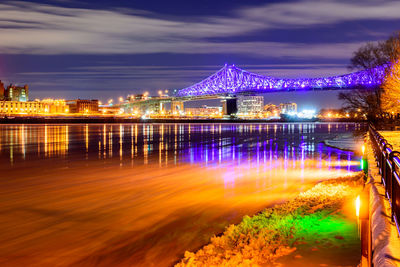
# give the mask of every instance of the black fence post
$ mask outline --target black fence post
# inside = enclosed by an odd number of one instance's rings
[[[381,180],[384,185],[385,189],[385,194],[388,199],[391,209],[391,220],[395,223],[399,237],[400,235],[400,167],[400,152],[394,151],[392,145],[388,143],[386,139],[376,131],[376,129],[370,124],[369,129],[370,138],[375,157],[377,162],[377,166],[381,175]]]
[[[392,151],[389,155],[389,158],[391,162],[392,166],[392,172],[390,178],[391,178],[390,183],[390,193],[389,193],[391,200],[390,198],[391,210],[391,221],[394,222],[395,212],[396,208],[395,206],[397,201],[396,200],[397,198],[395,190],[396,186],[395,184],[397,181],[395,177],[395,173],[397,168],[396,164],[394,160],[394,157],[398,157],[397,158],[400,156],[400,152],[396,151]]]

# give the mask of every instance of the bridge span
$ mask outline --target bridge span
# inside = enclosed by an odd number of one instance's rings
[[[319,78],[297,78],[293,79],[287,78],[279,78],[260,75],[243,70],[233,65],[226,65],[214,74],[196,84],[183,89],[177,90],[174,93],[176,97],[198,97],[210,95],[224,95],[229,94],[233,95],[251,93],[260,94],[276,92],[293,91],[322,90],[341,90],[365,88],[375,88],[381,84],[385,74],[385,66],[379,66],[369,70],[360,71],[338,76],[325,77]]]
[[[300,91],[315,91],[365,89],[373,89],[380,86],[385,76],[385,66],[379,66],[372,69],[355,72],[343,75],[318,78],[280,78],[264,76],[246,71],[239,68],[234,65],[226,65],[217,72],[205,79],[191,86],[179,90],[175,90],[173,96],[149,98],[144,100],[128,102],[121,105],[128,114],[138,109],[142,113],[150,109],[156,113],[161,111],[166,103],[171,103],[171,108],[172,112],[176,112],[183,111],[183,103],[187,101],[214,99],[221,99],[224,106],[224,114],[229,115],[236,112],[236,96],[244,94],[261,94],[277,92]]]

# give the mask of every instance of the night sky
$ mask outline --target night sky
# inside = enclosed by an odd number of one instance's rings
[[[384,40],[395,31],[400,29],[400,1],[365,0],[359,1],[309,0],[291,1],[264,1],[248,0],[244,1],[222,0],[174,1],[112,0],[106,1],[70,0],[38,1],[0,1],[0,78],[4,83],[30,84],[30,98],[96,98],[102,100],[147,91],[154,95],[160,89],[180,89],[191,85],[205,78],[220,69],[225,63],[234,64],[243,69],[268,76],[289,77],[313,77],[339,75],[348,72],[349,59],[354,51],[364,43]],[[341,107],[335,91],[314,93],[279,93],[265,95],[265,102],[278,103],[288,101],[298,102],[301,108]]]

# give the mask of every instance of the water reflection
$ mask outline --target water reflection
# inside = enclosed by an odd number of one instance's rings
[[[77,125],[11,125],[1,126],[0,138],[0,155],[4,158],[8,156],[11,164],[16,160],[29,158],[67,157],[71,155],[75,157],[77,152],[84,152],[86,160],[96,154],[100,158],[113,158],[115,152],[121,161],[129,157],[133,160],[143,161],[143,164],[149,164],[149,160],[156,160],[161,164],[184,162],[197,163],[220,163],[234,160],[238,165],[243,160],[255,160],[259,163],[261,158],[268,157],[274,158],[284,157],[286,169],[288,160],[298,160],[303,165],[304,159],[326,154],[330,163],[333,157],[343,160],[351,158],[352,152],[343,152],[323,146],[319,143],[335,134],[361,129],[361,124],[328,124],[241,124],[237,125],[223,124],[163,124]]]
[[[302,124],[291,123],[287,124],[93,124],[47,125],[0,125],[0,229],[7,229],[6,233],[0,236],[0,265],[98,265],[111,266],[121,265],[166,266],[177,260],[186,249],[194,249],[205,243],[212,235],[221,231],[229,223],[238,222],[244,214],[252,214],[269,205],[292,197],[313,185],[316,181],[344,175],[359,168],[359,159],[354,153],[325,146],[322,141],[353,131],[361,130],[363,126],[359,124]]]

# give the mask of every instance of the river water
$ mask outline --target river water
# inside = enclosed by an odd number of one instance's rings
[[[353,152],[326,146],[322,141],[333,140],[337,143],[343,135],[349,144],[349,133],[364,130],[364,125],[355,123],[275,123],[269,124],[120,124],[0,125],[0,247],[0,266],[68,266],[72,265],[91,266],[170,266],[181,258],[186,250],[195,250],[209,241],[210,237],[221,232],[229,223],[238,223],[244,215],[256,213],[264,208],[291,198],[322,180],[337,177],[349,172],[359,170],[359,157]]]

